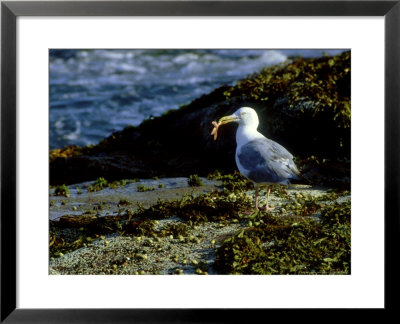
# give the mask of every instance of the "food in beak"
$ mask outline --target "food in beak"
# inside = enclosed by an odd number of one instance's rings
[[[218,123],[215,121],[213,121],[212,124],[214,127],[210,135],[213,135],[214,136],[214,140],[218,139],[217,138],[218,127],[222,124],[219,121]]]
[[[221,118],[220,118],[218,122],[214,121],[213,120],[212,124],[214,127],[211,133],[214,137],[214,140],[218,139],[217,138],[217,134],[219,126],[238,120],[236,116],[232,115],[228,116],[225,116]]]

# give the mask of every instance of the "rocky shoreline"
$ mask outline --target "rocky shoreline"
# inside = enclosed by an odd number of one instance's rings
[[[298,58],[266,69],[241,81],[231,87],[223,86],[177,110],[172,110],[160,117],[148,119],[136,127],[128,127],[111,135],[94,146],[80,147],[71,146],[50,151],[49,274],[321,274],[351,274],[351,256],[350,129],[350,51],[336,56],[308,59]],[[253,209],[254,187],[237,173],[234,159],[236,126],[228,125],[220,129],[218,141],[214,141],[210,135],[212,121],[231,113],[241,106],[255,107],[260,118],[260,132],[288,148],[294,155],[307,184],[295,184],[290,187],[274,186],[269,200],[276,208],[271,212]]]
[[[271,194],[270,201],[276,207],[272,213],[254,211],[251,204],[255,191],[244,187],[227,194],[227,183],[215,180],[202,179],[203,185],[194,187],[188,186],[188,178],[164,179],[137,181],[113,188],[108,187],[95,192],[89,192],[88,188],[95,183],[91,182],[68,186],[69,194],[62,196],[54,196],[55,188],[51,189],[50,196],[50,234],[50,255],[49,274],[127,274],[131,275],[148,274],[219,274],[231,273],[216,269],[217,252],[229,239],[264,226],[263,218],[283,219],[290,217],[294,223],[314,220],[317,224],[322,210],[328,206],[350,204],[350,193],[346,191],[334,194],[326,188],[315,187],[308,185],[294,185],[287,189],[279,188]],[[248,203],[238,213],[210,219],[188,219],[162,209],[153,214],[148,212],[144,218],[141,212],[151,210],[153,205],[160,204],[160,197],[177,201],[189,200],[211,194],[214,199],[223,198],[236,209],[235,199],[243,199]],[[141,186],[156,189],[143,192],[136,191]],[[188,212],[195,210],[200,213],[201,208],[194,204]],[[315,204],[314,208],[303,210],[304,205]],[[304,273],[312,273],[311,269],[304,267]],[[142,226],[140,230],[132,230],[132,223],[138,228]],[[118,222],[121,227],[115,227]],[[77,193],[78,188],[82,193]]]
[[[211,122],[244,106],[254,107],[260,119],[260,132],[289,149],[297,158],[297,163],[305,175],[315,183],[330,186],[349,186],[350,176],[350,51],[337,56],[314,59],[298,59],[265,69],[259,73],[240,81],[233,87],[223,86],[177,110],[171,110],[162,116],[146,120],[138,127],[128,127],[111,135],[96,145],[85,147],[68,147],[50,151],[50,184],[54,185],[78,183],[103,177],[110,181],[121,179],[188,176],[194,173],[204,176],[216,170],[226,173],[232,173],[236,168],[234,158],[236,126],[230,124],[220,129],[219,139],[215,142],[210,134],[212,128]]]

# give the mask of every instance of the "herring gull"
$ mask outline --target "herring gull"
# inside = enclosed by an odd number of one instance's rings
[[[271,184],[289,184],[292,179],[300,180],[300,174],[293,160],[293,155],[289,152],[281,145],[267,138],[257,131],[259,123],[258,115],[254,109],[247,107],[242,107],[231,115],[222,117],[218,123],[213,122],[214,128],[211,134],[216,140],[217,136],[217,131],[219,126],[230,122],[237,122],[239,126],[236,133],[236,140],[237,144],[235,158],[238,169],[242,175],[253,183],[255,188],[255,208],[258,209],[259,185],[268,185],[265,210],[275,209],[268,205]]]

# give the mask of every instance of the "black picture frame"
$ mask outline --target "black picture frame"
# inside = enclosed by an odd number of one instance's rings
[[[2,1],[1,6],[1,242],[1,323],[143,323],[154,322],[158,323],[241,322],[247,323],[267,315],[268,309],[95,309],[16,309],[16,209],[16,57],[16,19],[20,16],[383,16],[385,20],[385,207],[385,310],[377,310],[382,322],[382,312],[396,312],[399,300],[398,295],[399,281],[395,265],[398,255],[400,225],[399,212],[399,159],[400,147],[399,143],[400,71],[400,0],[389,1],[291,1],[112,1],[71,2],[61,1]]]

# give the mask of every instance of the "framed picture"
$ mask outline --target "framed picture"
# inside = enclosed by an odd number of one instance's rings
[[[2,160],[1,237],[1,320],[7,322],[182,322],[234,322],[249,316],[262,315],[271,308],[377,308],[395,310],[394,290],[398,285],[393,258],[399,235],[398,217],[399,85],[399,25],[400,5],[398,1],[152,1],[35,2],[4,1],[1,6],[2,42],[1,152]],[[255,108],[261,121],[258,131],[284,145],[268,142],[263,148],[246,146],[245,151],[272,149],[288,161],[290,168],[277,180],[262,180],[263,174],[253,177],[252,162],[238,153],[236,160],[227,158],[234,150],[234,127],[221,125],[255,112],[251,109],[236,110],[244,105]],[[274,91],[283,91],[286,105],[309,106],[302,93],[307,89],[310,99],[318,86],[326,90],[333,84],[345,94],[334,114],[335,123],[343,122],[338,136],[314,113],[321,129],[306,126],[306,120],[294,123],[265,113],[263,104]],[[332,209],[330,203],[308,193],[276,188],[259,191],[258,184],[283,183],[298,176],[297,164],[306,178],[326,184],[322,169],[337,170],[338,160],[308,154],[294,159],[285,149],[308,147],[304,143],[317,147],[323,152],[334,152],[348,168],[334,180],[343,184],[339,192],[323,192],[325,198],[335,196]],[[299,241],[299,248],[309,259],[321,257],[316,265],[297,257],[290,265],[284,261],[289,251],[275,249],[277,263],[267,263],[268,255],[253,257],[250,268],[249,255],[232,253],[242,241],[258,240],[261,246],[266,235],[255,237],[261,231],[271,231],[273,246],[279,239],[270,222],[275,216],[273,225],[284,233],[281,240],[294,242],[306,232],[309,246],[314,247],[331,240],[337,245],[325,254],[308,254],[308,247]],[[223,207],[214,207],[221,195],[208,196],[216,227],[233,230],[210,237],[211,229],[201,235],[194,231],[206,216],[189,206],[185,194],[190,190],[192,199],[225,178],[212,177],[210,171],[226,167],[229,172],[238,167],[243,177],[234,172],[235,182],[222,182],[226,186],[242,186],[243,195],[233,190],[223,195]],[[188,118],[171,128],[158,120],[173,122],[180,113],[165,112],[167,107],[194,109],[197,96],[207,103],[202,113],[208,117],[195,119],[209,138],[196,142],[201,133],[194,124],[180,128]],[[166,177],[185,176],[180,202],[154,205],[152,195],[165,189],[176,190]],[[304,216],[313,216],[312,208],[336,219],[325,224],[330,235],[310,237],[323,231],[316,222],[305,228]],[[218,272],[204,260],[182,252],[185,244],[196,250],[218,254]],[[290,73],[303,69],[312,70],[298,91]],[[243,94],[259,80],[265,66],[269,77],[262,90]],[[82,256],[86,251],[101,245],[100,254],[88,261]],[[157,216],[154,208],[168,209],[171,217],[167,220]],[[163,249],[172,250],[178,246],[182,249],[162,260]],[[101,162],[90,155],[101,143]],[[141,136],[144,152],[130,140]],[[118,190],[115,200],[103,201],[112,190]],[[334,76],[327,82],[318,79],[318,73]],[[319,96],[318,101],[331,106],[331,99]],[[76,257],[65,262],[64,254],[72,251]],[[283,219],[293,213],[300,218],[288,222]],[[217,104],[209,103],[213,95],[222,98]],[[125,147],[138,154],[124,156]],[[127,242],[116,240],[114,233],[119,233]],[[198,152],[211,152],[203,161]],[[157,265],[144,262],[156,256]],[[219,208],[230,208],[230,212],[214,212]],[[214,142],[210,134],[215,119],[213,133],[218,140]],[[124,252],[116,258],[117,244]],[[167,146],[167,139],[182,146]],[[202,151],[202,144],[217,148]],[[164,152],[156,149],[164,144],[169,148]],[[131,196],[141,202],[132,207]],[[194,276],[165,276],[188,273]],[[146,128],[137,128],[145,119]],[[141,87],[131,87],[132,79]],[[110,151],[110,146],[118,145],[118,150]],[[235,225],[245,223],[242,231]],[[369,292],[362,291],[368,282]],[[164,260],[168,268],[159,266]]]

